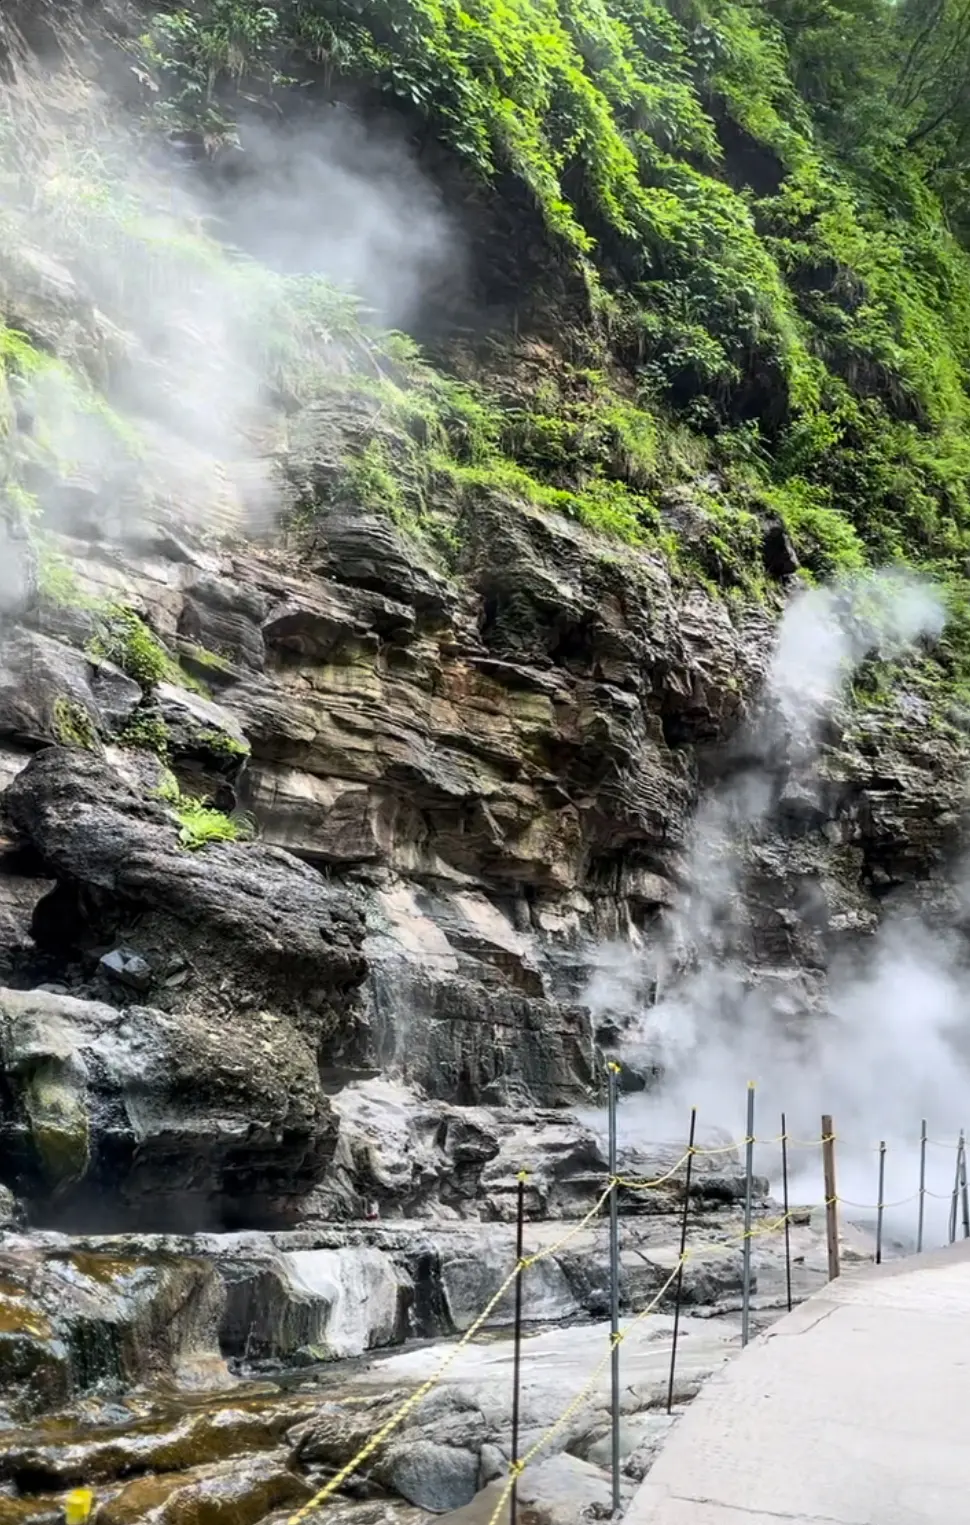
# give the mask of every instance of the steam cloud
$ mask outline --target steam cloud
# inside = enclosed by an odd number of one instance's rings
[[[854,667],[869,653],[897,657],[921,640],[939,637],[946,617],[932,588],[911,577],[883,574],[801,594],[782,621],[762,703],[742,744],[744,771],[712,792],[697,812],[685,894],[655,943],[638,950],[607,948],[586,994],[595,1015],[625,1024],[620,1057],[639,1067],[657,1066],[662,1075],[657,1087],[623,1101],[619,1137],[634,1142],[686,1134],[690,1107],[697,1106],[700,1123],[744,1137],[747,1083],[757,1082],[757,1135],[775,1138],[785,1110],[789,1132],[803,1140],[818,1138],[821,1113],[832,1113],[838,1133],[839,1194],[860,1204],[876,1202],[879,1139],[887,1143],[886,1201],[908,1198],[917,1191],[920,1121],[927,1118],[931,1137],[952,1145],[970,1117],[970,1003],[959,941],[927,926],[918,916],[891,916],[873,936],[852,939],[853,951],[829,965],[825,992],[811,989],[792,967],[769,970],[758,985],[750,977],[743,950],[743,900],[746,852],[762,849],[793,779],[802,798],[818,787],[820,736]],[[939,1196],[927,1204],[927,1243],[945,1241],[955,1151],[930,1145],[926,1185]],[[793,1150],[793,1198],[811,1203],[823,1198],[819,1150]],[[916,1203],[887,1212],[887,1228],[907,1240],[915,1233]],[[755,1168],[778,1182],[778,1146],[762,1149]]]
[[[88,541],[139,541],[151,527],[256,531],[274,522],[286,498],[280,463],[285,445],[280,389],[289,402],[301,376],[308,378],[301,404],[314,401],[321,352],[337,375],[354,367],[325,313],[295,316],[280,299],[280,276],[318,276],[349,289],[389,327],[408,325],[431,283],[456,265],[455,239],[435,196],[403,144],[367,132],[345,112],[326,112],[289,129],[248,122],[238,171],[206,182],[177,155],[150,150],[101,81],[95,86],[67,63],[51,72],[23,63],[0,102],[0,133],[6,162],[19,170],[0,181],[0,308],[8,321],[66,362],[18,381],[12,438],[28,460],[30,481],[48,527]],[[18,591],[3,582],[5,607],[16,606]],[[95,383],[90,392],[75,379],[86,374]]]

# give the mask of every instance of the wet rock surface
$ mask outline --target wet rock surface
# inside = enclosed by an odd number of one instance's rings
[[[198,968],[198,977],[188,983],[182,1004],[212,1002],[214,993],[250,1008],[272,990],[276,1007],[294,1004],[323,1021],[366,972],[360,949],[364,923],[351,893],[336,888],[290,855],[260,844],[216,843],[217,851],[193,854],[180,847],[177,824],[164,804],[141,795],[103,760],[90,752],[52,747],[36,755],[3,795],[3,811],[11,829],[58,878],[58,891],[36,911],[34,932],[40,946],[65,943],[61,918],[69,918],[79,952],[86,938],[93,943],[135,915],[141,932],[135,947],[159,957],[167,949]]]
[[[362,1525],[410,1525],[429,1514],[491,1510],[507,1474],[511,1419],[512,1346],[506,1309],[499,1325],[457,1352],[447,1307],[426,1330],[449,1338],[406,1342],[415,1327],[403,1322],[393,1336],[404,1348],[381,1351],[389,1330],[375,1330],[368,1360],[333,1360],[352,1353],[347,1331],[357,1328],[331,1287],[317,1286],[318,1299],[329,1297],[345,1335],[342,1350],[305,1348],[301,1360],[268,1362],[247,1345],[247,1329],[269,1349],[269,1331],[284,1329],[279,1306],[249,1304],[244,1329],[232,1307],[232,1285],[261,1274],[257,1267],[319,1254],[332,1266],[339,1249],[308,1245],[309,1233],[150,1240],[83,1241],[45,1234],[4,1243],[2,1312],[18,1299],[36,1351],[58,1346],[60,1384],[34,1390],[32,1403],[7,1412],[0,1436],[0,1507],[19,1522],[41,1520],[59,1508],[67,1489],[80,1483],[95,1489],[100,1520],[282,1524],[334,1471],[354,1458],[431,1376],[439,1379],[383,1436],[346,1488],[318,1514]],[[546,1437],[520,1501],[564,1523],[608,1491],[609,1400],[608,1325],[587,1316],[553,1324],[538,1265],[527,1275],[520,1431],[524,1447]],[[696,1287],[697,1303],[681,1317],[674,1418],[665,1416],[672,1318],[663,1311],[638,1319],[650,1302],[643,1283],[625,1281],[621,1447],[625,1487],[631,1490],[648,1468],[677,1413],[738,1344],[735,1250],[741,1220],[735,1215],[712,1230],[723,1235],[725,1269],[714,1305],[700,1301],[715,1284],[710,1269]],[[756,1250],[755,1324],[775,1318],[784,1300],[782,1248],[765,1240]],[[375,1226],[355,1230],[374,1242],[358,1247],[353,1286],[368,1256],[380,1255],[405,1270],[430,1248],[426,1238],[407,1249],[408,1230]],[[825,1280],[824,1233],[806,1217],[793,1230],[796,1296]],[[676,1245],[676,1221],[654,1218],[624,1226],[624,1266],[638,1230],[650,1228],[639,1251],[669,1272]],[[533,1224],[528,1234],[531,1253],[554,1245],[563,1225]],[[584,1230],[573,1241],[605,1264],[604,1234]],[[568,1398],[585,1389],[567,1423],[547,1436]],[[431,1247],[445,1264],[448,1231],[437,1228]],[[82,1330],[89,1361],[85,1388],[76,1353]],[[871,1244],[847,1239],[844,1254],[871,1256]],[[711,1259],[711,1225],[699,1222],[696,1233]],[[291,1283],[291,1300],[307,1290]]]
[[[111,733],[128,700],[91,713],[102,754],[19,722],[6,733],[3,809],[9,851],[0,860],[0,918],[7,983],[74,997],[96,1005],[147,1011],[152,1047],[175,1054],[184,1021],[186,1065],[169,1073],[160,1058],[139,1105],[161,1117],[177,1088],[182,1115],[217,1101],[240,1150],[184,1132],[157,1176],[198,1177],[188,1227],[367,1216],[509,1217],[519,1169],[530,1169],[530,1210],[564,1218],[588,1202],[604,1153],[554,1114],[601,1095],[603,1047],[623,1039],[622,1022],[592,1023],[584,1002],[594,951],[610,940],[650,942],[679,891],[687,826],[698,794],[732,758],[770,649],[770,615],[683,590],[650,554],[611,558],[578,528],[524,510],[502,519],[493,507],[469,531],[450,573],[426,567],[424,551],[369,519],[321,518],[301,568],[270,547],[229,552],[194,545],[187,525],[148,531],[138,547],[69,543],[82,588],[125,582],[138,609],[191,670],[208,674],[210,700],[165,682],[137,710],[164,721],[179,778],[255,817],[256,842],[215,841],[188,853],[152,753],[117,749]],[[781,749],[772,761],[775,802],[746,856],[736,937],[753,975],[792,1015],[821,1000],[824,962],[846,938],[871,932],[894,886],[917,879],[924,899],[952,919],[958,912],[943,873],[966,791],[959,749],[873,720],[869,742],[836,726],[819,767]],[[94,696],[100,676],[40,604],[6,639],[44,652],[45,671],[80,672]],[[97,1227],[169,1228],[164,1188],[154,1210],[123,1170]],[[17,1145],[6,1182],[50,1219],[49,1185]],[[20,1071],[0,1103],[0,1132],[26,1139]],[[9,665],[10,702],[25,714],[35,699],[30,661]],[[272,1099],[297,1067],[292,1116]],[[91,1073],[86,1084],[97,1097],[117,1094],[116,1080]],[[204,1052],[214,1056],[212,1088],[201,1085]],[[238,1023],[239,1040],[221,1060],[218,1046]],[[709,1192],[736,1196],[736,1174]],[[627,1079],[649,1087],[650,1063]],[[119,1124],[119,1149],[138,1129]]]
[[[44,991],[0,990],[0,1055],[7,1078],[7,1102],[0,1120],[0,1134],[12,1187],[28,1200],[33,1218],[76,1228],[141,1220],[149,1209],[155,1223],[195,1227],[250,1213],[271,1221],[294,1212],[332,1151],[335,1131],[326,1097],[322,1093],[311,1044],[282,1017],[256,1012],[237,1012],[229,1043],[226,1023],[196,1012],[173,1012],[137,1005],[114,1006]]]
[[[145,462],[122,485],[94,462],[51,496],[50,543],[77,583],[63,598],[42,592],[36,547],[14,522],[0,521],[0,1523],[62,1525],[64,1490],[83,1483],[97,1490],[95,1525],[280,1525],[392,1418],[496,1299],[476,1339],[309,1525],[415,1525],[432,1515],[488,1525],[507,1473],[510,1445],[512,1272],[519,1177],[528,1172],[523,1445],[539,1440],[607,1351],[608,1265],[605,1232],[591,1214],[609,1178],[605,1140],[576,1114],[603,1101],[604,1061],[628,1035],[608,995],[590,1011],[589,981],[607,944],[633,962],[659,945],[687,881],[690,826],[710,791],[754,762],[765,786],[765,813],[742,843],[730,925],[713,927],[708,958],[736,963],[787,1023],[823,1005],[828,961],[905,901],[950,927],[964,916],[948,867],[967,836],[967,744],[914,694],[904,711],[830,715],[810,753],[788,737],[758,752],[751,738],[778,615],[798,561],[781,523],[764,521],[765,603],[723,598],[648,549],[618,548],[565,519],[492,494],[462,512],[445,547],[331,491],[375,423],[373,398],[348,392],[289,407],[269,431],[276,506],[300,506],[302,528],[246,535],[246,491],[233,467],[145,420],[147,451],[172,458],[161,489]],[[662,1441],[684,1143],[665,1136],[623,1152],[622,1185],[623,1487],[642,1478]],[[741,1161],[719,1136],[695,1162],[677,1401],[686,1403],[734,1347],[740,1284]],[[570,1525],[608,1510],[606,1368],[519,1486],[522,1525]],[[30,330],[55,352],[66,313],[103,364],[120,343],[70,270],[40,263],[24,299]],[[660,519],[714,583],[724,571],[704,493],[683,486],[662,495]],[[93,658],[94,609],[124,602],[152,633],[150,671]],[[772,1319],[784,1301],[778,1242],[758,1246],[756,1321]],[[818,1225],[795,1232],[799,1296],[825,1276]],[[649,959],[629,1004],[638,1022],[657,994]],[[179,811],[205,815],[210,835],[190,851]],[[649,1093],[657,1074],[649,1052],[622,1080]],[[698,960],[687,943],[673,950],[674,976]],[[241,464],[267,481],[257,450]]]

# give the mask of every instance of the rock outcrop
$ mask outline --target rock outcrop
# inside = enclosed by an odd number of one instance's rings
[[[11,927],[4,953],[10,983],[113,1007],[119,1033],[137,1003],[156,1054],[186,1046],[180,1080],[159,1061],[140,1104],[161,1118],[174,1085],[188,1115],[209,1105],[193,1079],[231,1030],[239,1078],[237,1162],[261,1135],[267,1171],[290,1170],[289,1204],[319,1188],[317,1213],[411,1212],[434,1199],[444,1209],[508,1213],[515,1170],[542,1150],[537,1113],[520,1151],[500,1117],[501,1108],[557,1107],[596,1097],[602,1049],[621,1029],[592,1024],[583,1000],[594,951],[609,939],[648,947],[680,891],[691,802],[719,771],[744,764],[743,704],[756,695],[769,637],[766,611],[734,613],[707,594],[679,589],[649,554],[610,558],[582,532],[515,508],[504,521],[469,526],[461,567],[446,577],[390,526],[321,517],[317,547],[298,576],[272,551],[202,553],[160,528],[144,548],[115,548],[138,609],[183,660],[199,663],[207,609],[224,624],[208,676],[218,700],[195,710],[169,689],[146,701],[174,735],[169,761],[184,789],[219,780],[190,740],[200,730],[233,745],[232,800],[256,819],[258,839],[184,848],[175,809],[158,796],[159,768],[123,702],[64,687],[89,717],[99,747],[64,745],[26,717],[35,691],[31,664],[7,667],[7,871],[0,878]],[[814,761],[781,749],[765,764],[770,803],[747,849],[730,949],[793,1003],[810,1006],[833,951],[875,927],[888,894],[902,884],[955,916],[945,863],[961,839],[966,777],[956,742],[903,731],[887,718],[864,735],[845,722]],[[259,1202],[249,1222],[283,1201],[258,1166],[234,1198],[220,1177],[201,1167],[196,1203]],[[86,660],[45,630],[50,615],[40,603],[30,613],[40,633],[13,627],[11,650],[42,642],[45,673],[73,673]],[[391,1073],[429,1102],[400,1109],[341,1087],[369,1073]],[[19,1081],[4,1102],[7,1134],[26,1138]],[[32,1193],[43,1176],[19,1153],[9,1184]],[[80,579],[96,588],[100,550],[76,546]],[[263,1077],[293,1077],[301,1072],[290,1113]],[[535,1210],[569,1211],[538,1173]],[[72,1030],[103,1028],[96,1004],[85,1018],[72,1007]],[[112,744],[112,725],[132,729],[127,751]],[[191,1154],[203,1145],[190,1128],[180,1136]],[[146,1208],[143,1228],[168,1226]],[[106,1097],[118,1082],[86,1081]]]
[[[678,241],[718,227],[703,269],[725,280],[725,334],[681,321],[696,299],[676,272],[685,250],[668,245],[671,302],[625,307],[632,220],[589,231],[599,270],[569,259],[554,162],[525,188],[471,182],[456,149],[422,130],[422,154],[486,247],[476,326],[441,339],[440,368],[375,332],[341,294],[218,246],[233,227],[233,183],[246,188],[253,143],[231,149],[220,90],[272,89],[274,111],[320,124],[322,77],[331,78],[330,42],[297,81],[273,31],[272,6],[241,47],[133,1],[11,0],[0,15],[0,1519],[31,1525],[60,1521],[65,1488],[93,1482],[100,1492],[96,1525],[279,1525],[376,1433],[370,1461],[326,1507],[342,1525],[419,1525],[431,1513],[488,1521],[509,1463],[509,1350],[521,1194],[529,1259],[521,1308],[535,1359],[522,1404],[522,1443],[528,1446],[608,1350],[609,1261],[597,1213],[612,1165],[596,1122],[579,1120],[604,1100],[605,1065],[622,1048],[624,1087],[649,1092],[659,1077],[649,1030],[662,972],[675,997],[697,971],[716,970],[718,1016],[729,1020],[755,991],[766,1019],[792,1029],[821,1010],[832,960],[872,937],[889,909],[923,911],[965,939],[966,907],[954,872],[968,839],[967,713],[932,685],[960,662],[900,665],[872,702],[825,706],[810,732],[777,715],[765,675],[806,548],[814,569],[868,555],[857,525],[827,506],[849,469],[858,447],[842,451],[843,477],[782,478],[836,416],[795,405],[816,385],[802,338],[818,328],[786,294],[746,199],[729,212],[734,160],[704,176],[706,103],[696,99],[683,183],[714,197],[670,221]],[[690,1258],[681,1264],[685,1145],[654,1128],[648,1097],[641,1143],[622,1146],[616,1195],[624,1231],[617,1277],[623,1315],[671,1305],[723,1318],[736,1308],[743,1236],[738,1210],[746,1184],[739,1153],[702,1117],[690,1176]],[[858,392],[858,421],[876,418],[885,546],[905,523],[953,557],[962,535],[949,445],[935,463],[918,420],[959,416],[946,398],[910,396],[914,359]],[[524,1519],[566,1525],[608,1509],[606,1398],[602,1383],[553,1431],[559,1453],[523,1484]],[[626,1477],[640,1479],[664,1435],[667,1350],[643,1336],[623,1390]],[[698,812],[758,790],[731,843],[731,871],[692,852]],[[725,1358],[724,1323],[687,1321],[678,1401]],[[446,1339],[457,1359],[452,1379],[384,1430],[443,1352],[389,1348]],[[757,1244],[755,1288],[766,1316],[782,1304],[777,1249]],[[824,1275],[819,1235],[806,1221],[795,1279],[805,1293]],[[207,180],[220,218],[196,218],[193,166],[219,140]],[[761,244],[771,302],[734,283]],[[174,123],[204,96],[207,130],[180,135]],[[747,235],[737,267],[723,260],[724,229]],[[125,80],[137,103],[107,99],[101,76]],[[161,105],[166,153],[142,152]],[[487,1341],[454,1349],[487,1307]],[[898,522],[889,484],[912,476]],[[616,312],[591,311],[594,274]]]
[[[180,1228],[292,1219],[325,1168],[334,1148],[336,1127],[327,1098],[323,1095],[313,1046],[283,1016],[239,1010],[231,1021],[137,1005],[116,1006],[43,991],[0,990],[0,1058],[5,1078],[5,1105],[0,1127],[7,1177],[16,1193],[29,1200],[32,1217],[78,1230],[152,1221],[155,1226]]]

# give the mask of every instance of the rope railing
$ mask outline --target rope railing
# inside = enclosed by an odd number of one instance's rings
[[[680,1251],[671,1270],[646,1304],[623,1328],[613,1327],[605,1343],[606,1348],[585,1382],[520,1458],[514,1449],[506,1481],[488,1524],[498,1525],[507,1507],[514,1512],[516,1485],[529,1466],[583,1404],[611,1364],[614,1370],[613,1421],[617,1425],[619,1408],[616,1386],[616,1352],[632,1331],[657,1310],[676,1283],[676,1308],[668,1409],[673,1395],[676,1329],[684,1270],[691,1260],[745,1249],[743,1300],[745,1311],[750,1301],[750,1257],[746,1247],[779,1234],[785,1234],[788,1307],[792,1307],[790,1228],[809,1207],[826,1209],[830,1276],[839,1274],[837,1209],[841,1207],[878,1214],[876,1261],[880,1261],[883,1214],[920,1201],[919,1249],[922,1245],[924,1198],[951,1202],[951,1241],[955,1234],[957,1192],[962,1188],[966,1202],[965,1146],[962,1134],[956,1144],[927,1137],[925,1123],[920,1139],[921,1161],[919,1190],[891,1202],[884,1199],[883,1188],[886,1145],[853,1145],[836,1133],[827,1117],[817,1139],[801,1139],[788,1132],[783,1117],[781,1133],[762,1138],[753,1132],[753,1106],[749,1098],[749,1128],[743,1138],[712,1146],[690,1144],[670,1168],[649,1180],[622,1175],[613,1168],[591,1209],[552,1243],[529,1255],[520,1254],[513,1267],[481,1312],[436,1368],[332,1477],[290,1519],[287,1525],[302,1525],[353,1476],[435,1388],[480,1331],[520,1277],[540,1261],[551,1258],[592,1225],[603,1227],[607,1203],[615,1216],[615,1201],[619,1191],[655,1192],[684,1174],[684,1224]],[[718,1240],[687,1244],[687,1215],[690,1196],[690,1167],[693,1160],[742,1153],[746,1155],[746,1229]],[[781,1215],[750,1225],[752,1202],[752,1151],[755,1146],[781,1148],[784,1172],[785,1210]],[[880,1156],[879,1200],[862,1203],[835,1190],[834,1155],[837,1141],[856,1152],[872,1150]],[[820,1202],[791,1207],[788,1202],[787,1154],[790,1149],[821,1149],[826,1171],[826,1193]],[[927,1146],[957,1151],[957,1182],[952,1193],[933,1192],[925,1184],[925,1162]],[[517,1297],[516,1348],[518,1353],[521,1298]],[[611,1149],[615,1154],[615,1110],[611,1117]],[[528,1173],[520,1173],[519,1211],[522,1216],[522,1184]],[[611,1080],[611,1106],[615,1109],[615,1072]],[[748,1334],[746,1310],[742,1325],[742,1343]],[[614,1500],[618,1499],[618,1478],[614,1475]],[[615,1263],[610,1275],[620,1274]],[[614,1444],[614,1471],[618,1451]]]
[[[676,1291],[667,1412],[672,1412],[678,1328],[684,1271],[692,1260],[743,1250],[742,1345],[747,1341],[751,1288],[751,1245],[784,1233],[788,1308],[793,1306],[790,1229],[806,1209],[825,1208],[830,1277],[838,1274],[838,1207],[877,1214],[876,1262],[880,1262],[883,1215],[920,1201],[918,1249],[922,1249],[924,1198],[950,1202],[950,1240],[955,1239],[959,1200],[963,1202],[965,1235],[970,1238],[970,1209],[963,1133],[955,1144],[927,1138],[925,1122],[920,1140],[920,1189],[895,1201],[884,1200],[885,1142],[874,1147],[879,1157],[879,1200],[867,1204],[845,1196],[835,1189],[835,1145],[840,1139],[827,1116],[817,1139],[798,1139],[788,1132],[783,1116],[781,1133],[760,1139],[754,1132],[753,1087],[749,1087],[748,1131],[742,1139],[708,1147],[693,1143],[697,1112],[692,1113],[690,1143],[672,1166],[651,1179],[624,1176],[615,1169],[616,1140],[615,1129],[615,1069],[611,1077],[611,1168],[595,1201],[586,1213],[550,1243],[530,1253],[522,1253],[525,1171],[519,1172],[517,1249],[515,1262],[465,1332],[451,1345],[432,1373],[413,1390],[338,1469],[289,1518],[287,1525],[305,1525],[353,1478],[437,1388],[518,1283],[515,1301],[515,1387],[518,1394],[521,1335],[521,1279],[535,1266],[554,1257],[588,1229],[605,1226],[605,1208],[610,1207],[613,1320],[602,1355],[584,1383],[520,1457],[514,1437],[507,1478],[487,1525],[498,1525],[507,1508],[514,1515],[516,1486],[522,1475],[580,1408],[612,1366],[613,1478],[615,1507],[619,1498],[618,1424],[619,1420],[618,1352],[632,1332],[658,1310],[673,1287]],[[645,1305],[620,1328],[616,1312],[619,1277],[616,1206],[620,1191],[657,1192],[683,1173],[681,1242],[675,1263]],[[691,1165],[695,1159],[720,1157],[745,1152],[745,1228],[724,1238],[688,1243],[688,1216],[691,1197]],[[754,1145],[780,1147],[784,1174],[784,1209],[783,1214],[752,1223]],[[788,1149],[822,1149],[827,1191],[820,1202],[791,1206],[788,1200]],[[956,1176],[952,1192],[940,1193],[926,1187],[925,1164],[927,1146],[956,1150]],[[90,1488],[79,1488],[67,1496],[65,1518],[69,1525],[84,1525],[90,1518],[95,1496]]]
[[[601,1211],[614,1188],[622,1183],[618,1178],[612,1181],[585,1218],[554,1244],[519,1260],[463,1336],[451,1349],[433,1374],[409,1395],[348,1462],[325,1483],[316,1494],[289,1518],[288,1525],[302,1525],[358,1471],[362,1465],[438,1385],[461,1353],[468,1346],[513,1285],[518,1276],[568,1243]],[[793,1215],[789,1213],[727,1239],[691,1246],[679,1255],[672,1270],[648,1302],[615,1337],[608,1337],[606,1351],[585,1383],[525,1454],[510,1467],[507,1484],[488,1525],[495,1525],[509,1500],[513,1486],[531,1462],[577,1410],[603,1374],[611,1358],[614,1343],[621,1344],[638,1325],[655,1312],[683,1268],[694,1257],[734,1251],[747,1239],[754,1240],[779,1232]],[[666,1174],[643,1186],[663,1184]]]

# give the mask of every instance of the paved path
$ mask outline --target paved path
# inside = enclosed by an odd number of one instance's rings
[[[711,1380],[680,1420],[625,1516],[625,1525],[909,1525],[961,1525],[970,1520],[970,1243],[843,1276],[776,1324]]]

